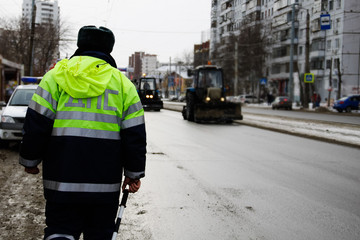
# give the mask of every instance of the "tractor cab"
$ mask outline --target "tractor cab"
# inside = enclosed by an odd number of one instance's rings
[[[147,110],[151,110],[160,111],[161,108],[163,108],[163,103],[160,98],[159,91],[157,90],[156,83],[156,79],[154,78],[140,78],[138,84],[138,93],[142,104],[144,109]]]
[[[216,102],[225,100],[225,96],[223,79],[223,74],[222,69],[215,67],[217,66],[208,65],[202,66],[197,68],[194,73],[195,74],[194,79],[195,88],[196,94],[203,102]]]

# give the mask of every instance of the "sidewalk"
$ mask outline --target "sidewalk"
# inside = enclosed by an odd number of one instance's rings
[[[283,117],[244,113],[244,119],[238,122],[246,125],[289,134],[300,136],[332,143],[340,144],[352,147],[360,148],[360,130],[359,126],[349,124],[327,123],[322,121],[297,119]]]
[[[264,115],[260,114],[244,113],[243,114],[244,119],[240,121],[236,121],[237,123],[284,133],[323,141],[333,143],[340,144],[351,147],[360,148],[360,130],[359,126],[350,124],[330,123],[314,120],[307,120],[285,117]],[[180,112],[185,104],[184,103],[176,102],[164,101],[164,108],[166,109]],[[271,106],[254,104],[249,105],[249,107],[271,108]],[[305,111],[315,111],[315,109],[306,110]],[[359,111],[353,113],[357,115]]]

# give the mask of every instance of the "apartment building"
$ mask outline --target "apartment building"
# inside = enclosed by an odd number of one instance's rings
[[[310,91],[316,91],[324,98],[336,99],[338,95],[342,96],[359,93],[360,30],[360,0],[213,0],[211,14],[211,36],[210,53],[214,50],[215,45],[219,43],[226,43],[226,39],[232,34],[239,34],[242,20],[249,17],[254,20],[262,23],[268,35],[268,54],[263,73],[267,80],[267,87],[277,95],[290,95],[298,102],[300,84],[302,86],[303,76],[307,66],[314,75],[314,83],[310,84]],[[305,53],[309,44],[309,55]],[[307,15],[310,23],[307,26]]]
[[[150,73],[154,72],[157,67],[157,63],[158,63],[157,59],[157,55],[151,54],[145,54],[142,58],[142,72],[144,76],[144,73],[147,77]]]
[[[59,25],[59,17],[60,9],[58,5],[58,0],[23,0],[22,15],[23,17],[27,18],[29,23],[31,23],[33,1],[36,6],[35,24],[47,23],[51,22],[55,25]]]
[[[129,78],[132,80],[138,79],[144,75],[148,75],[154,71],[157,67],[157,55],[151,54],[147,54],[144,52],[136,52],[129,57],[129,62],[128,67],[134,70],[132,71],[134,72],[129,72]]]

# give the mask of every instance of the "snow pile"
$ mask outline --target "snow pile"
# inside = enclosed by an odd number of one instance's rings
[[[316,139],[327,140],[327,141],[341,143],[346,145],[348,144],[354,146],[360,147],[360,128],[357,126],[349,124],[344,124],[328,123],[311,120],[300,120],[288,119],[284,117],[268,116],[264,117],[264,116],[249,114],[244,114],[244,120],[240,122],[244,124],[265,128],[278,131],[283,132],[295,134]]]

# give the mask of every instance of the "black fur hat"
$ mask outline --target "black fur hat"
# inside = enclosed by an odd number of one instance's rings
[[[100,51],[109,54],[112,52],[115,41],[115,38],[113,32],[109,29],[104,27],[100,27],[98,28],[95,26],[89,25],[91,26],[85,26],[80,29],[78,34],[77,47],[83,51]]]

